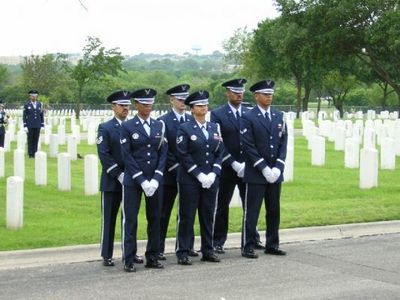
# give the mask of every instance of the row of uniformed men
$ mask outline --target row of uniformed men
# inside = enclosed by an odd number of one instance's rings
[[[113,243],[117,213],[122,199],[122,240],[124,271],[135,272],[135,263],[143,263],[143,259],[137,255],[137,217],[143,192],[145,196],[148,240],[145,255],[147,268],[162,268],[161,260],[165,260],[164,252],[165,240],[169,221],[175,198],[179,194],[176,241],[176,256],[180,265],[191,265],[190,257],[199,255],[193,250],[195,214],[197,210],[200,224],[202,261],[219,262],[218,254],[224,253],[224,244],[227,238],[229,205],[236,185],[238,186],[243,205],[242,238],[242,257],[257,258],[256,249],[263,248],[266,254],[286,255],[279,247],[279,237],[278,233],[280,213],[279,203],[282,178],[286,155],[287,135],[283,114],[271,107],[274,84],[273,80],[263,80],[250,87],[257,104],[252,110],[241,105],[245,88],[246,79],[235,79],[221,84],[226,88],[227,104],[211,111],[211,122],[206,121],[209,92],[200,90],[189,95],[189,84],[181,84],[168,90],[172,107],[171,111],[156,120],[149,117],[156,94],[154,89],[141,89],[133,92],[119,91],[110,95],[107,99],[112,105],[115,117],[99,126],[97,142],[98,153],[103,168],[100,187],[102,194],[102,227],[101,254],[104,266],[113,266]],[[263,199],[265,201],[267,230],[265,247],[260,243],[256,227]],[[138,114],[126,122],[132,97]],[[185,112],[185,106],[190,106],[192,116]]]

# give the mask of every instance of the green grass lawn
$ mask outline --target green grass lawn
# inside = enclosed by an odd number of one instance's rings
[[[398,157],[396,171],[379,171],[379,187],[369,190],[358,189],[359,179],[358,170],[344,169],[344,153],[333,150],[333,143],[327,142],[326,167],[311,167],[311,155],[304,137],[295,137],[295,159],[294,182],[283,184],[281,202],[281,228],[285,228],[309,226],[400,219],[400,161]],[[38,188],[34,183],[34,160],[26,160],[26,176],[24,188],[24,227],[20,230],[6,230],[6,178],[0,178],[0,250],[25,249],[68,245],[98,243],[100,238],[100,194],[93,196],[84,196],[83,177],[83,159],[72,162],[72,192],[58,192],[57,187],[57,159],[48,159],[48,186]],[[230,232],[241,232],[242,208],[231,208],[230,213]],[[138,232],[138,239],[146,239],[146,221],[142,202]],[[6,177],[13,176],[13,155],[9,151],[6,155]],[[81,155],[96,153],[96,146],[89,146],[83,140],[78,151]],[[169,229],[169,237],[175,236],[175,217],[172,217]],[[260,215],[259,229],[265,229],[264,208]],[[120,240],[120,229],[118,225],[116,239]],[[66,151],[66,146],[60,146],[60,151]],[[196,234],[199,234],[199,227],[196,223]],[[42,149],[47,152],[47,146]]]

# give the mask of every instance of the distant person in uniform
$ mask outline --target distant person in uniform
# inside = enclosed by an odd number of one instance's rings
[[[281,187],[287,149],[287,130],[283,113],[272,108],[271,107],[275,84],[273,80],[263,80],[253,85],[250,90],[253,94],[257,105],[246,114],[242,116],[241,125],[241,132],[244,154],[245,152],[245,165],[244,180],[246,187],[243,222],[242,245],[242,256],[249,258],[256,258],[259,256],[255,252],[255,241],[252,235],[255,232],[262,202],[265,202],[266,216],[266,242],[265,253],[275,255],[284,255],[287,253],[279,248],[280,199]]]
[[[9,116],[6,113],[4,109],[4,105],[2,100],[0,100],[0,147],[4,148],[5,132],[5,125],[7,124]]]
[[[192,116],[185,112],[186,106],[184,102],[189,94],[190,85],[186,84],[181,84],[167,90],[166,93],[170,98],[171,107],[171,111],[158,118],[164,122],[166,129],[166,137],[168,141],[168,150],[166,167],[164,173],[163,195],[162,199],[161,222],[160,250],[159,259],[164,261],[166,258],[164,254],[165,244],[171,212],[173,208],[178,191],[177,180],[177,172],[179,164],[177,155],[176,142],[177,132],[179,125],[193,119]],[[189,256],[198,256],[197,252],[193,250],[194,238],[194,232],[189,252]]]
[[[135,107],[138,112],[134,118],[126,122],[122,123],[121,138],[122,157],[125,164],[125,168],[123,184],[123,248],[124,270],[128,272],[135,272],[134,260],[137,250],[137,230],[138,220],[137,216],[139,211],[142,195],[144,192],[147,223],[147,232],[148,240],[145,254],[146,258],[146,263],[145,267],[159,269],[164,267],[158,260],[160,240],[161,190],[160,186],[162,186],[167,155],[167,143],[164,137],[165,131],[165,126],[163,122],[151,118],[150,115],[156,94],[155,89],[141,89],[133,92],[131,95],[135,102]]]
[[[31,90],[28,92],[29,96],[29,101],[24,105],[23,114],[23,123],[24,129],[27,134],[28,148],[28,154],[29,158],[34,158],[34,156],[37,151],[40,133],[41,128],[44,128],[44,120],[42,103],[37,100],[39,92],[36,90]]]
[[[99,125],[98,129],[97,146],[98,155],[102,166],[102,171],[100,184],[101,198],[101,254],[104,266],[114,266],[113,256],[115,229],[116,221],[122,197],[122,185],[124,177],[124,162],[122,157],[120,140],[121,124],[127,120],[131,103],[131,96],[129,91],[120,90],[115,92],[108,96],[107,101],[111,103],[111,107],[114,113],[114,117],[110,120]],[[135,256],[132,260],[136,263],[144,263],[140,257]]]
[[[222,85],[226,90],[225,94],[228,100],[228,102],[212,111],[210,121],[219,124],[225,148],[222,163],[222,169],[219,187],[218,200],[218,204],[214,234],[214,243],[215,251],[220,254],[225,253],[224,246],[227,238],[229,219],[229,206],[236,186],[238,187],[242,205],[244,208],[245,190],[245,184],[242,179],[244,175],[245,165],[240,133],[241,116],[246,114],[250,109],[241,105],[247,80],[243,78],[238,78],[223,83]],[[254,235],[256,249],[264,249],[257,230]]]
[[[210,122],[206,122],[206,115],[208,111],[208,103],[209,93],[206,91],[198,91],[193,93],[185,100],[185,104],[190,106],[194,120],[189,121],[180,125],[178,129],[176,142],[177,146],[179,165],[178,170],[179,204],[177,231],[176,253],[179,265],[191,265],[191,261],[189,257],[195,219],[196,211],[198,211],[201,235],[201,245],[202,261],[215,262],[221,262],[216,254],[212,243],[215,218],[217,197],[222,160],[223,148],[223,144],[218,124]]]

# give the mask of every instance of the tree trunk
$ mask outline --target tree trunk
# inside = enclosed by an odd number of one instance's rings
[[[322,94],[318,93],[318,97],[317,108],[317,115],[318,115],[321,109],[321,95]]]
[[[297,79],[296,80],[296,86],[297,90],[296,99],[296,118],[300,118],[300,114],[302,101],[301,95],[302,87],[301,80]]]
[[[308,105],[311,92],[311,88],[309,84],[305,84],[305,86],[304,91],[305,89],[303,101],[302,105],[303,111],[307,111],[308,109]]]

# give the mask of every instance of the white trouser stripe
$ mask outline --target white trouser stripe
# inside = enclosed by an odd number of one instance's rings
[[[101,194],[101,235],[100,248],[102,251],[103,245],[104,228],[104,191],[102,191]]]
[[[216,218],[217,209],[218,205],[218,199],[219,189],[217,189],[215,200],[215,207],[213,215],[212,232],[212,248],[214,248],[214,243],[213,245],[214,239],[214,233]]]
[[[246,239],[246,226],[247,212],[247,208],[248,190],[248,183],[246,183],[245,198],[244,206],[243,221],[243,225],[242,223],[243,228],[243,232],[242,239],[243,237],[242,246],[242,251],[244,251]]]
[[[179,212],[180,202],[180,185],[179,183],[177,184],[178,194],[177,209],[177,214],[176,231],[176,247],[175,252],[176,252],[180,249],[179,244],[179,230],[180,216]]]
[[[125,199],[124,194],[124,187],[122,184],[122,204],[121,202],[122,208],[122,217],[121,240],[122,240],[121,245],[122,255],[122,259],[124,262],[125,263],[124,247],[125,233],[125,211],[124,207],[125,207],[124,203]]]

